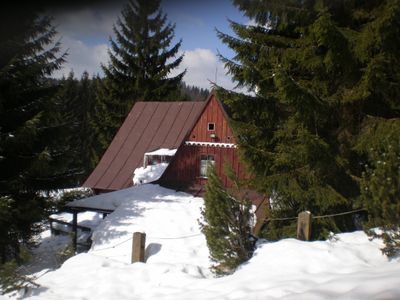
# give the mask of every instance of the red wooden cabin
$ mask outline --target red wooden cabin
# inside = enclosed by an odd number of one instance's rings
[[[161,148],[178,149],[161,177],[155,182],[163,186],[188,192],[199,196],[205,191],[204,187],[207,181],[207,169],[210,164],[214,165],[217,173],[225,187],[230,187],[231,183],[224,173],[224,164],[228,163],[240,179],[248,178],[244,165],[240,162],[235,138],[233,132],[228,123],[229,118],[222,104],[217,98],[215,93],[211,93],[206,102],[138,102],[134,106],[96,168],[83,185],[92,188],[98,193],[122,189],[132,186],[132,176],[135,169],[142,166],[145,154]],[[268,202],[255,193],[250,193],[249,196],[257,208],[256,214],[259,220],[263,217],[264,209]]]
[[[182,143],[168,167],[158,182],[162,185],[194,193],[201,193],[207,181],[207,167],[211,164],[213,164],[217,173],[226,187],[230,187],[230,183],[224,172],[224,164],[227,163],[231,166],[240,179],[247,177],[244,165],[239,161],[237,147],[233,133],[228,123],[228,117],[221,103],[217,100],[216,96],[213,92],[209,97],[200,115]]]

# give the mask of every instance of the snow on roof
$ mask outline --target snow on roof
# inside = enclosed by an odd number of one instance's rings
[[[143,167],[137,168],[134,172],[133,180],[133,184],[136,185],[148,183],[153,182],[157,180],[161,177],[165,170],[168,166],[168,163],[161,163],[153,165],[149,165],[145,168]]]
[[[83,212],[78,214],[78,225],[88,227],[92,229],[94,229],[99,225],[102,220],[102,218],[101,214],[94,212],[86,211],[88,212]],[[49,218],[60,221],[72,224],[73,219],[73,215],[71,213],[65,212],[60,212],[62,213],[53,214],[49,216]],[[57,224],[53,224],[53,227],[57,227]],[[58,225],[61,226],[63,225]]]
[[[145,155],[148,156],[152,155],[163,156],[174,156],[177,150],[178,149],[173,149],[161,148],[151,152],[146,152]]]
[[[131,199],[135,193],[135,187],[132,187],[124,189],[115,191],[101,194],[86,198],[78,200],[73,201],[65,205],[70,208],[74,207],[75,208],[89,208],[93,209],[109,211],[113,211],[123,202]]]

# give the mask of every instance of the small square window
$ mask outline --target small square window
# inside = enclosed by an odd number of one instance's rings
[[[215,123],[208,123],[208,131],[214,131],[215,129]]]

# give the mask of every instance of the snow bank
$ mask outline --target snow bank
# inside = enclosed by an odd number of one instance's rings
[[[90,253],[112,258],[130,264],[132,243],[131,239],[134,232],[146,232],[146,258],[148,264],[156,263],[181,264],[181,268],[193,268],[198,272],[209,273],[208,269],[210,262],[208,258],[209,253],[204,236],[200,232],[198,221],[200,217],[200,209],[203,204],[203,199],[185,193],[175,192],[157,185],[147,184],[130,189],[130,199],[125,201],[97,227],[92,236],[93,244]]]
[[[130,200],[132,191],[135,187],[131,187],[125,189],[97,195],[86,198],[73,201],[67,204],[67,207],[75,207],[88,208],[86,207],[102,210],[108,210],[113,211],[124,202]]]
[[[94,233],[94,243],[88,254],[80,254],[66,261],[60,269],[46,274],[36,281],[43,287],[32,290],[30,296],[34,299],[184,299],[198,300],[215,299],[364,299],[400,299],[400,269],[399,258],[389,261],[380,251],[382,244],[380,240],[369,241],[368,237],[362,232],[340,234],[330,241],[305,242],[292,239],[288,239],[277,242],[259,242],[253,258],[238,269],[233,275],[215,279],[206,268],[210,265],[206,243],[203,235],[199,234],[198,220],[203,200],[184,193],[179,193],[153,185],[143,185],[129,190],[129,194],[119,207],[102,222]],[[130,264],[131,246],[131,238],[134,231],[144,231],[147,235],[146,263]]]
[[[389,261],[379,253],[379,243],[369,241],[363,232],[358,232],[350,234],[338,235],[339,240],[335,242],[303,242],[291,239],[273,243],[260,243],[254,257],[234,274],[230,276],[219,278],[203,278],[188,272],[188,268],[181,264],[171,263],[167,261],[129,264],[99,255],[94,252],[79,255],[67,261],[58,271],[47,274],[38,281],[44,288],[33,291],[32,296],[38,299],[73,298],[100,299],[213,299],[362,299],[400,299],[399,279],[400,271],[399,261]],[[190,262],[193,266],[198,261],[194,258]]]
[[[138,185],[152,182],[159,179],[166,169],[168,165],[168,163],[161,163],[153,165],[148,165],[145,169],[144,167],[136,168],[134,172],[133,183],[134,185]]]

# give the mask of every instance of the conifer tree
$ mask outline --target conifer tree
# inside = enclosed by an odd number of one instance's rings
[[[242,95],[220,90],[221,97],[231,109],[233,119],[232,123],[238,136],[238,141],[243,159],[255,175],[255,184],[260,191],[272,196],[273,205],[268,213],[272,216],[292,217],[303,210],[309,210],[315,214],[329,214],[351,210],[360,193],[359,185],[367,148],[360,140],[361,134],[380,118],[397,118],[399,114],[399,86],[395,83],[399,77],[398,23],[399,17],[399,1],[350,2],[341,0],[327,1],[310,0],[304,1],[268,1],[234,0],[235,4],[249,17],[255,21],[256,25],[243,25],[231,22],[236,38],[219,32],[220,39],[236,52],[234,59],[222,58],[239,87],[247,88],[251,95]],[[316,220],[313,232],[314,238],[323,238],[328,231],[339,231],[352,229],[352,221],[350,216]],[[268,237],[294,236],[294,224],[282,222],[271,222],[267,229]],[[379,138],[377,134],[370,137]]]
[[[242,156],[256,176],[255,180],[259,190],[273,197],[274,208],[268,212],[271,217],[292,217],[304,210],[309,210],[315,214],[323,214],[349,210],[352,206],[350,199],[357,194],[357,186],[353,179],[346,171],[346,158],[339,159],[340,151],[336,144],[337,124],[341,117],[338,105],[347,86],[354,82],[354,60],[346,37],[336,25],[332,15],[325,10],[313,11],[319,7],[309,5],[309,1],[288,4],[275,1],[264,2],[244,1],[236,1],[250,6],[241,6],[245,11],[259,22],[257,27],[230,23],[238,38],[231,37],[220,32],[219,37],[237,53],[234,60],[223,58],[233,77],[240,86],[246,87],[253,92],[253,96],[234,95],[225,97],[232,110]],[[322,238],[330,231],[351,229],[351,220],[340,218],[338,219],[321,219],[315,222],[314,231],[314,238]],[[293,224],[281,222],[273,222],[268,225],[267,232],[269,238],[278,238],[282,236],[293,236],[295,232]],[[252,11],[253,5],[258,7]]]
[[[94,168],[98,160],[97,153],[95,146],[95,133],[93,125],[94,111],[95,106],[96,82],[95,78],[90,79],[88,74],[85,70],[80,80],[76,79],[72,70],[67,78],[61,80],[61,86],[58,97],[63,105],[63,117],[65,122],[68,123],[68,130],[65,134],[65,144],[69,146],[70,160],[68,164],[71,170],[75,170],[76,174],[71,183],[72,186],[79,186],[87,176]]]
[[[42,220],[46,205],[43,193],[60,185],[68,175],[68,171],[63,164],[64,147],[57,140],[61,126],[61,122],[57,104],[54,98],[57,87],[46,78],[55,70],[59,68],[64,59],[64,55],[58,55],[59,49],[59,43],[52,44],[52,41],[56,33],[47,17],[38,18],[31,13],[26,13],[12,29],[11,33],[2,30],[0,48],[0,205],[1,209],[0,228],[0,260],[3,262],[12,258],[18,258],[20,242],[27,243],[37,227],[34,223]]]
[[[121,13],[121,17],[114,28],[115,40],[111,38],[111,48],[109,52],[110,62],[104,67],[105,79],[100,86],[98,95],[97,120],[95,121],[98,132],[98,138],[103,147],[106,148],[135,102],[139,100],[144,101],[155,101],[172,100],[180,94],[180,84],[185,71],[173,77],[170,72],[181,64],[183,56],[175,57],[178,52],[181,42],[170,47],[174,34],[174,26],[167,22],[167,17],[160,9],[160,0],[151,1],[141,0],[130,0]]]
[[[241,192],[242,187],[239,181],[234,175],[232,170],[226,170],[228,177],[234,182],[234,187],[228,191],[224,188],[220,180],[215,171],[214,167],[210,166],[208,170],[208,178],[204,200],[204,207],[202,210],[203,219],[201,223],[202,231],[205,235],[210,253],[211,260],[216,264],[212,266],[212,270],[220,275],[232,273],[240,264],[251,258],[254,248],[254,241],[251,234],[251,202]]]
[[[391,256],[398,254],[400,247],[400,154],[400,142],[398,137],[385,145],[382,145],[377,149],[370,150],[370,165],[368,165],[363,177],[362,184],[361,184],[363,200],[369,213],[369,220],[367,224],[367,228],[373,228],[378,227],[383,230],[377,234],[373,229],[368,232],[375,237],[381,237],[385,243],[385,247],[382,249],[384,254]]]

